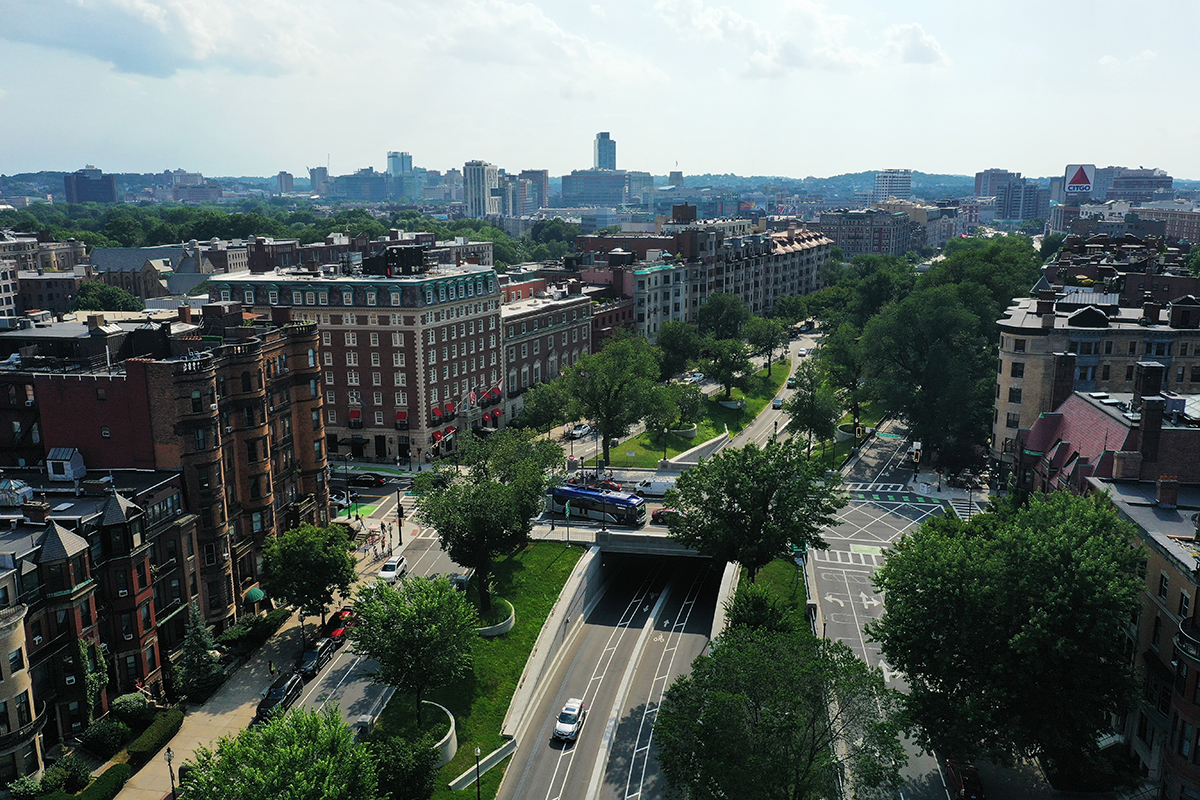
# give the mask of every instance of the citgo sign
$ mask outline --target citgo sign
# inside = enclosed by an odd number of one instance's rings
[[[1092,190],[1096,168],[1094,164],[1085,164],[1081,165],[1068,165],[1065,172],[1064,192],[1069,195],[1076,194],[1090,194]]]

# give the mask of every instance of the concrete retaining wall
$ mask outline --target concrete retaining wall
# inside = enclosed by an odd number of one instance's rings
[[[422,703],[430,705],[444,712],[450,721],[450,727],[447,733],[435,746],[439,754],[438,769],[453,760],[458,748],[456,732],[456,721],[454,715],[445,707],[431,701],[423,700]]]
[[[725,604],[735,595],[740,579],[741,567],[735,562],[728,562],[725,566],[720,584],[716,603],[711,631],[709,636],[710,640],[716,638],[724,629],[726,622],[726,615]]]
[[[479,763],[478,772],[481,775],[500,763],[517,749],[516,740],[510,740],[495,750],[480,759]],[[453,791],[458,791],[467,787],[475,781],[477,771],[475,767],[471,767],[448,784]]]
[[[703,459],[718,451],[731,440],[727,431],[684,452],[669,460],[671,467],[675,469],[683,469],[698,464]]]
[[[515,623],[515,607],[506,600],[502,600],[509,605],[511,613],[507,619],[500,623],[492,626],[481,627],[476,629],[478,635],[485,638],[493,638],[504,634],[511,630]],[[496,598],[500,600],[503,598]]]
[[[540,682],[547,671],[552,668],[560,650],[575,626],[581,623],[585,612],[599,597],[603,589],[604,578],[601,571],[601,553],[599,547],[591,546],[575,567],[541,629],[502,724],[501,735],[507,738],[515,737],[524,720]]]

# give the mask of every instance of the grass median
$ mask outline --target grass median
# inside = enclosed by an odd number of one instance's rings
[[[505,743],[500,734],[502,722],[537,637],[571,572],[585,551],[579,547],[566,548],[561,542],[531,543],[515,555],[497,561],[493,575],[493,593],[512,603],[516,613],[515,626],[505,635],[491,639],[478,638],[473,649],[473,671],[460,682],[431,693],[427,698],[448,708],[456,716],[458,748],[457,756],[441,770],[433,798],[475,797],[475,786],[460,792],[451,792],[447,783],[474,765],[474,749],[477,745],[485,755]],[[508,760],[484,775],[481,784],[483,798],[494,798]],[[398,694],[389,703],[384,715],[388,716],[393,704],[400,706],[413,701]]]

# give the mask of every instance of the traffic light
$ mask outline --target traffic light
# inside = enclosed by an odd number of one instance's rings
[[[920,462],[921,451],[916,449],[913,453],[913,459],[914,463]]]
[[[862,425],[855,428],[855,436],[859,439],[863,438],[864,432]]]

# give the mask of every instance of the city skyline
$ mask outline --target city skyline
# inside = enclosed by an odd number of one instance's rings
[[[968,4],[902,6],[867,0],[832,5],[801,0],[783,5],[747,0],[735,8],[702,0],[576,4],[465,0],[430,7],[403,2],[355,5],[277,0],[245,7],[228,0],[120,0],[23,2],[0,0],[6,21],[0,44],[10,69],[0,80],[0,108],[8,120],[0,172],[73,171],[91,162],[109,173],[155,171],[178,166],[212,175],[271,175],[327,165],[335,175],[370,166],[384,172],[388,150],[410,152],[414,166],[445,170],[478,158],[515,173],[532,167],[560,176],[592,165],[596,131],[609,131],[621,144],[621,168],[647,171],[805,177],[901,167],[925,172],[970,175],[993,166],[1042,177],[1056,175],[1070,162],[1159,167],[1180,178],[1200,178],[1200,157],[1190,137],[1200,112],[1180,100],[1168,77],[1191,67],[1185,38],[1200,16],[1195,6],[1150,7],[1132,19],[1111,1],[1082,8],[1017,2],[1002,13]],[[1133,117],[1134,108],[1165,110]]]

